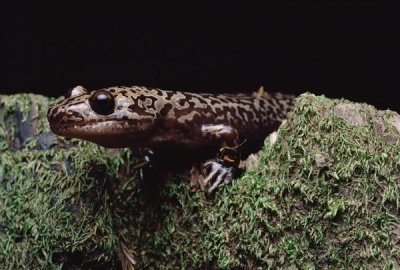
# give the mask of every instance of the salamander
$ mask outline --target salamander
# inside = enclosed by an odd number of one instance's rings
[[[295,99],[293,95],[265,92],[261,87],[258,92],[233,94],[193,93],[177,91],[171,91],[137,86],[129,87],[113,87],[90,91],[78,86],[69,90],[64,99],[54,104],[48,111],[48,119],[52,132],[61,136],[78,138],[96,143],[107,148],[116,148],[129,147],[142,154],[145,164],[152,167],[152,157],[157,156],[157,152],[166,153],[164,160],[173,161],[178,158],[181,152],[191,151],[191,155],[195,156],[200,153],[202,149],[211,149],[212,156],[200,161],[200,168],[206,169],[203,184],[210,185],[209,192],[214,191],[221,183],[230,183],[238,172],[238,166],[243,150],[250,149],[256,145],[260,146],[267,135],[276,130],[287,114],[293,107]]]

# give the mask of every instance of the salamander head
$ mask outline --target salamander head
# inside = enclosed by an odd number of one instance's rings
[[[94,142],[106,147],[125,147],[130,146],[131,141],[141,138],[150,132],[153,126],[155,116],[147,112],[144,108],[140,110],[135,102],[137,96],[141,95],[141,89],[129,88],[111,88],[98,90],[89,92],[81,86],[69,90],[64,99],[53,105],[48,111],[48,120],[52,131],[58,135],[68,137],[78,138]]]

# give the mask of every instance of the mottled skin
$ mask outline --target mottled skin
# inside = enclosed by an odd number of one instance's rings
[[[168,91],[135,86],[131,87],[114,87],[88,92],[83,87],[79,86],[70,90],[66,98],[49,109],[48,118],[52,131],[58,135],[78,138],[94,142],[105,147],[114,148],[129,147],[140,151],[147,160],[157,152],[169,152],[169,159],[179,155],[180,151],[208,149],[214,149],[215,158],[206,162],[204,166],[210,169],[204,183],[214,182],[209,191],[213,191],[221,182],[229,183],[235,175],[240,157],[240,149],[261,144],[266,136],[277,128],[293,105],[294,101],[294,96],[277,93],[266,93],[261,89],[258,93],[248,94],[223,94],[191,93],[176,91]],[[107,100],[106,109],[102,108],[103,104],[95,99],[99,97]]]

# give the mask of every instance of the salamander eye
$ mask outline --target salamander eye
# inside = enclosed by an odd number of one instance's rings
[[[93,93],[89,99],[89,104],[93,111],[101,115],[108,115],[114,112],[115,103],[114,98],[109,92],[102,90]]]

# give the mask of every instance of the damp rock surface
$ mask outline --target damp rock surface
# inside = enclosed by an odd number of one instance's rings
[[[43,96],[28,94],[19,94],[11,96],[0,96],[0,243],[0,269],[80,269],[99,266],[112,267],[116,264],[116,247],[118,243],[113,228],[113,218],[110,211],[109,198],[105,182],[110,176],[107,169],[113,167],[101,148],[88,143],[75,140],[67,140],[57,137],[50,131],[46,118],[47,109],[52,100]]]
[[[396,269],[400,267],[400,217],[400,172],[399,115],[391,111],[377,111],[370,105],[353,103],[346,100],[333,100],[305,93],[299,97],[295,108],[273,139],[267,138],[263,149],[248,162],[251,169],[228,185],[219,187],[214,195],[203,191],[191,192],[189,181],[182,175],[173,176],[147,198],[131,167],[131,153],[127,150],[107,150],[87,142],[56,137],[50,132],[45,116],[50,100],[40,96],[22,94],[0,97],[0,269],[24,268],[29,269],[120,269],[121,262],[126,269],[235,269],[337,269],[341,268]]]

